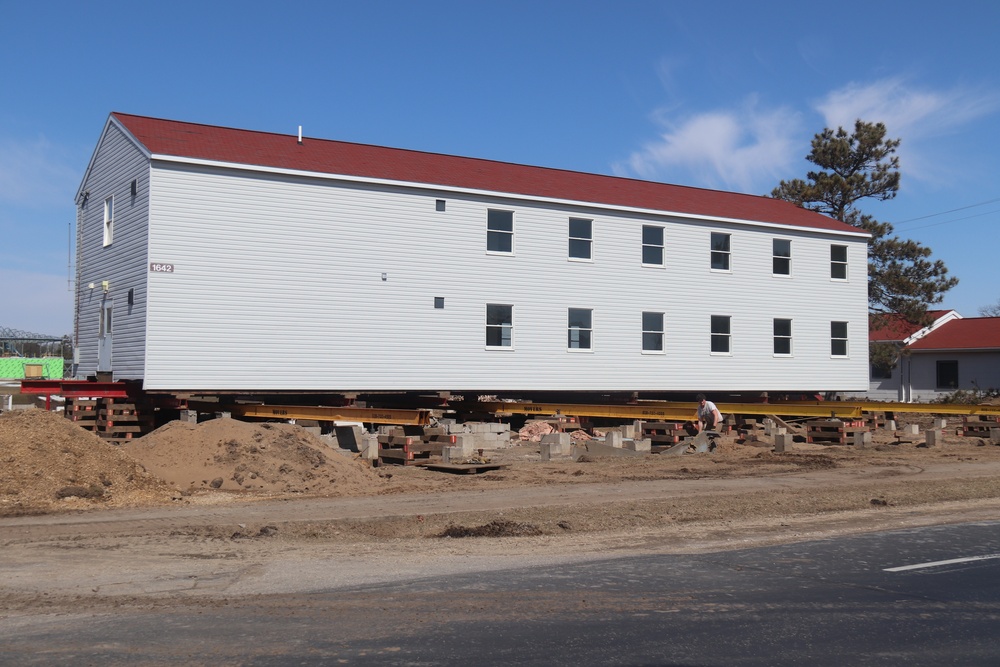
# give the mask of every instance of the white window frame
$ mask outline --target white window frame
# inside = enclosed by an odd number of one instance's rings
[[[830,279],[833,281],[847,281],[849,276],[849,249],[847,245],[835,244],[831,244],[830,249]],[[844,260],[834,259],[834,250],[841,247],[843,250]],[[835,275],[835,268],[842,268],[843,276],[839,277]]]
[[[568,308],[567,315],[567,351],[577,353],[587,353],[592,352],[594,348],[593,331],[593,314],[594,312],[592,308]],[[577,326],[573,326],[574,318],[574,311],[581,313],[586,313],[589,321],[589,327]],[[585,347],[580,344],[586,336],[587,347]],[[578,345],[574,346],[574,335],[576,336]]]
[[[515,228],[514,211],[503,209],[487,209],[487,243],[486,250],[487,254],[502,255],[513,255],[515,247]],[[503,229],[498,226],[494,226],[493,214],[501,214],[505,217],[509,216],[510,229]],[[504,239],[509,241],[510,250],[496,249],[491,249],[491,240]],[[503,246],[502,241],[499,245]]]
[[[710,245],[711,250],[710,267],[712,271],[722,273],[732,273],[732,234],[724,232],[711,232]],[[716,249],[716,239],[725,239],[725,249]],[[725,268],[716,268],[716,258],[724,259]]]
[[[642,225],[642,266],[651,267],[657,267],[661,268],[665,266],[665,227],[656,225]],[[658,231],[660,235],[659,243],[648,243],[646,239],[646,229]],[[651,251],[657,251],[659,255],[659,262],[646,262],[647,249]]]
[[[788,357],[793,356],[794,352],[793,341],[793,320],[790,318],[773,318],[772,323],[773,342],[772,349],[773,356],[778,357]],[[777,345],[779,340],[787,340],[788,352],[778,352]],[[788,334],[778,333],[778,322],[787,322],[788,330]]]
[[[568,258],[571,261],[588,262],[593,262],[593,219],[570,217],[568,225]],[[576,236],[574,233],[574,223],[586,223],[588,228],[586,237],[579,234],[581,225],[577,224]],[[580,255],[581,256],[574,255],[574,245],[578,251],[586,248],[586,256]]]
[[[775,238],[772,241],[772,275],[778,277],[792,277],[792,243],[791,239]],[[787,255],[780,255],[777,246],[778,243],[782,243],[787,244]],[[779,263],[785,263],[787,270],[783,272],[777,270]]]
[[[643,311],[641,324],[642,328],[642,335],[641,346],[643,354],[649,354],[660,355],[665,354],[665,313],[657,311]],[[647,315],[659,316],[659,323],[658,328],[648,328],[647,323]],[[646,347],[647,337],[657,336],[659,344],[659,349],[651,349]]]
[[[710,315],[710,351],[712,355],[723,356],[732,356],[732,316],[726,315]],[[717,340],[725,340],[726,346],[726,351],[715,350]],[[726,322],[726,332],[716,331],[716,323]]]
[[[107,197],[104,201],[104,205],[103,212],[104,216],[103,229],[103,246],[107,246],[111,245],[113,241],[114,221],[114,195]]]
[[[514,328],[514,308],[513,304],[503,304],[487,303],[485,311],[486,345],[486,350],[514,350],[513,332]],[[498,323],[491,322],[491,308],[505,308],[509,309],[509,321]],[[501,344],[497,345],[490,344],[490,333],[499,331]]]
[[[830,339],[831,343],[830,354],[831,358],[845,358],[849,357],[849,321],[831,321]],[[844,351],[842,354],[836,352],[836,346],[842,343]],[[843,336],[836,335],[840,333],[835,330],[840,325],[843,325]]]

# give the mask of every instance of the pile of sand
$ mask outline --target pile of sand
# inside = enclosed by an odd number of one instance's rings
[[[175,421],[123,446],[124,451],[153,473],[184,491],[206,489],[268,493],[324,495],[361,495],[374,492],[385,481],[364,463],[335,452],[317,437],[298,426],[280,423],[249,423],[223,417],[198,424]]]
[[[173,492],[169,485],[150,474],[118,448],[56,413],[35,409],[6,412],[0,416],[0,515],[8,516],[65,509],[83,509],[98,506],[117,507],[169,502]]]

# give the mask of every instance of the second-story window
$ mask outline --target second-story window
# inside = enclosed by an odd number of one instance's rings
[[[663,266],[664,262],[664,228],[659,226],[643,225],[642,230],[642,264],[652,266]]]
[[[575,218],[569,218],[569,238],[568,255],[570,259],[592,259],[593,227],[593,221],[589,219]]]
[[[730,247],[730,234],[713,232],[711,235],[711,269],[721,271],[729,271],[731,266],[730,259],[731,252]]]
[[[514,221],[512,211],[489,209],[488,214],[487,252],[508,253],[513,253]]]
[[[103,242],[103,246],[111,245],[113,240],[114,214],[114,197],[112,196],[105,199],[104,204]]]
[[[791,275],[791,241],[786,239],[773,239],[772,264],[772,271],[774,275],[782,275],[784,276]]]
[[[831,245],[831,279],[840,280],[846,280],[848,276],[848,250],[847,246],[841,245]]]

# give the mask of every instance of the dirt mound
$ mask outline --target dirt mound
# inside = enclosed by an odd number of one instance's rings
[[[118,448],[56,413],[34,409],[7,412],[0,416],[0,515],[10,516],[66,509],[81,509],[99,506],[120,507],[170,501],[172,490],[166,483],[150,474]]]
[[[317,437],[295,425],[272,423],[250,423],[224,418],[196,424],[174,421],[123,447],[126,452],[152,472],[183,490],[214,489],[268,493],[307,493],[311,495],[360,495],[375,492],[383,480],[367,466],[333,451]]]

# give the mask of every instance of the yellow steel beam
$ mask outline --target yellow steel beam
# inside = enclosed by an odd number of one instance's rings
[[[751,403],[716,403],[721,413],[747,415],[775,415],[824,418],[861,419],[865,412],[880,411],[964,415],[1000,415],[1000,406],[923,403],[901,403],[838,401],[817,401],[809,402]],[[636,404],[608,405],[510,402],[496,402],[482,403],[477,406],[485,412],[551,416],[555,415],[651,420],[688,420],[694,417],[697,404],[692,402],[667,402],[641,401]]]
[[[384,424],[407,425],[429,425],[429,410],[390,409],[372,408],[344,407],[275,405],[247,404],[238,404],[230,407],[231,414],[235,416],[278,419],[307,419],[323,421],[351,421]]]
[[[510,402],[484,402],[476,406],[486,412],[536,415],[544,417],[561,415],[568,416],[577,416],[619,418],[650,420],[690,420],[694,414],[694,406],[687,407],[683,404],[665,405],[600,405]]]

